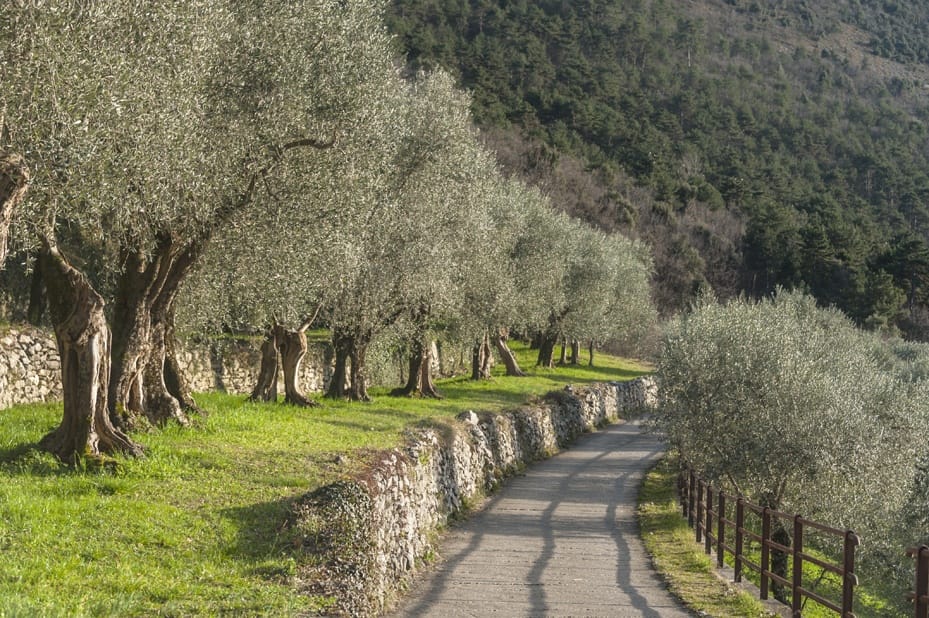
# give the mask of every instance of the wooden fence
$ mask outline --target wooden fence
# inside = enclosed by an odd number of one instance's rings
[[[856,548],[861,541],[851,530],[840,530],[807,519],[750,503],[743,498],[716,490],[688,468],[679,475],[679,491],[683,515],[695,531],[696,541],[703,544],[708,555],[715,549],[718,567],[723,567],[726,553],[733,557],[735,582],[741,582],[744,569],[749,568],[760,575],[760,598],[767,601],[773,589],[781,586],[790,593],[790,605],[794,617],[801,617],[806,598],[836,612],[843,618],[853,618],[854,589],[859,583],[854,571]],[[803,564],[811,564],[842,579],[841,599],[825,599],[804,582]],[[812,530],[821,535],[838,538],[843,547],[841,564],[832,563],[807,553],[804,542],[806,533]],[[760,546],[760,560],[756,563],[747,548],[754,543]],[[785,564],[783,570],[773,568],[772,563],[779,560]],[[929,548],[926,549],[926,562],[929,569]],[[788,559],[792,568],[788,576],[786,565]],[[929,618],[926,614],[917,614],[918,618]],[[776,531],[788,532],[779,536]]]

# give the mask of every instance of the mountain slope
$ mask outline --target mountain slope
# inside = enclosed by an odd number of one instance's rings
[[[487,0],[394,0],[389,21],[413,69],[444,66],[473,91],[475,115],[508,169],[548,188],[558,205],[601,226],[648,239],[657,253],[656,297],[668,313],[686,306],[699,291],[710,286],[722,296],[769,293],[778,285],[809,289],[823,304],[839,306],[862,324],[902,329],[912,337],[929,335],[929,250],[925,247],[929,231],[929,94],[928,7],[902,0],[871,6],[856,2],[703,0],[675,3],[658,0],[502,2]]]

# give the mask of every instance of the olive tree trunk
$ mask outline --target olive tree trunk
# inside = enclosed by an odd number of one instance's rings
[[[485,333],[481,339],[476,342],[472,349],[472,372],[471,379],[477,381],[491,379],[489,356],[491,353],[488,340],[488,335]]]
[[[305,407],[312,407],[318,404],[306,397],[299,385],[300,365],[308,350],[308,345],[305,333],[312,320],[304,322],[297,330],[286,329],[283,325],[277,324],[270,328],[261,349],[261,365],[257,383],[251,394],[249,399],[253,401],[277,401],[277,384],[279,372],[283,369],[285,396],[285,403]]]
[[[423,397],[439,399],[443,398],[436,388],[432,374],[432,356],[430,343],[418,339],[411,347],[409,358],[409,373],[405,386],[392,390],[390,396],[411,396],[418,395]]]
[[[173,305],[167,319],[165,335],[166,339],[166,354],[164,366],[164,379],[169,393],[179,401],[182,409],[189,413],[194,412],[203,416],[207,413],[198,406],[192,396],[192,390],[189,381],[178,360],[178,344],[175,329],[175,311]]]
[[[84,275],[70,265],[50,240],[44,238],[44,246],[40,252],[40,266],[50,293],[50,311],[54,324],[61,365],[64,409],[61,425],[41,440],[40,447],[52,453],[62,461],[72,464],[83,458],[99,459],[104,454],[123,453],[135,456],[142,455],[142,448],[111,423],[107,403],[108,384],[110,377],[110,332],[105,319],[103,298],[94,290]]]
[[[257,383],[250,395],[249,400],[256,402],[277,401],[277,387],[280,364],[273,326],[268,332],[260,350],[261,360]]]
[[[570,365],[578,365],[580,358],[580,343],[578,339],[571,339],[571,350]]]
[[[348,396],[351,401],[370,401],[371,399],[367,391],[367,379],[366,362],[368,347],[371,340],[367,337],[354,337],[350,353],[350,383],[348,391]]]
[[[14,211],[25,195],[29,187],[30,177],[29,171],[22,157],[16,154],[0,152],[0,270],[2,270],[8,250],[9,231],[11,226]],[[0,113],[0,135],[3,131],[2,116]]]
[[[786,580],[788,573],[788,553],[772,547],[771,554],[771,572]],[[792,543],[790,535],[782,519],[776,517],[772,519],[771,541],[789,548]],[[767,492],[760,497],[759,504],[773,510],[781,510],[781,498],[786,481],[784,479],[776,492]],[[787,589],[777,582],[772,581],[771,592],[777,600],[786,603],[788,599]]]
[[[332,338],[334,357],[334,366],[332,376],[325,396],[328,398],[341,399],[348,396],[348,390],[347,386],[348,378],[348,363],[352,344],[350,335],[338,329],[333,331]]]
[[[179,388],[186,388],[186,379],[180,378],[180,366],[168,355],[175,347],[173,322],[174,304],[182,284],[205,247],[207,237],[203,236],[193,241],[184,242],[168,232],[159,235],[156,247],[150,256],[139,250],[129,250],[124,253],[124,268],[119,281],[114,309],[113,350],[113,374],[110,386],[110,409],[114,422],[130,427],[144,420],[159,425],[172,420],[186,426],[189,422],[185,409],[197,409],[184,404],[193,401],[189,392],[172,392],[168,387],[169,381]],[[166,380],[166,366],[170,366],[175,379]]]
[[[317,406],[317,404],[305,396],[299,384],[300,370],[300,365],[308,350],[308,345],[305,333],[310,323],[306,323],[296,330],[289,330],[280,325],[275,326],[275,336],[283,370],[285,394],[285,403],[305,407]]]
[[[588,343],[589,361],[588,366],[593,367],[594,365],[594,355],[595,349],[594,340],[590,339]]]
[[[537,365],[541,367],[550,368],[554,367],[553,356],[555,347],[557,343],[557,336],[543,336],[540,344],[537,362]]]
[[[541,336],[537,364],[537,366],[548,368],[554,367],[553,359],[554,349],[561,335],[561,330],[560,325],[568,311],[563,311],[560,316],[552,313],[549,318],[549,322],[548,326]]]
[[[331,381],[326,393],[326,398],[347,398],[354,401],[371,401],[367,389],[366,358],[372,335],[368,332],[359,333],[336,330],[333,334],[333,344],[335,355],[335,364]]]
[[[515,356],[512,351],[508,346],[509,331],[505,328],[499,328],[494,339],[494,344],[505,366],[507,376],[522,377],[526,375],[521,369]]]

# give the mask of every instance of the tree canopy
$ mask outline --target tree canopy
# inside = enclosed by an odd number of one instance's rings
[[[659,414],[655,417],[681,456],[709,479],[766,506],[855,531],[869,542],[862,550],[865,568],[887,580],[900,575],[901,548],[929,534],[927,527],[906,527],[925,502],[925,443],[921,439],[929,397],[924,371],[927,352],[924,344],[902,344],[862,332],[838,311],[819,309],[811,297],[780,291],[776,297],[758,302],[736,299],[724,305],[707,298],[673,325],[664,343],[658,369]]]
[[[65,461],[112,451],[139,452],[123,431],[141,423],[188,422],[188,414],[197,410],[176,359],[177,313],[187,327],[257,330],[270,325],[274,345],[264,347],[274,365],[282,356],[289,403],[308,403],[292,383],[306,344],[303,332],[317,315],[332,331],[337,370],[329,395],[365,399],[367,348],[389,333],[422,362],[430,339],[441,333],[471,341],[486,329],[465,306],[480,295],[485,304],[514,303],[526,312],[491,308],[499,334],[519,322],[539,330],[574,279],[585,274],[560,248],[574,245],[606,246],[607,238],[555,212],[543,197],[503,178],[471,122],[471,101],[442,70],[403,76],[377,2],[249,0],[245,2],[11,2],[0,7],[0,186],[0,246],[5,250],[10,217],[17,263],[34,264],[33,290],[44,283],[65,369],[64,423],[43,443]],[[613,251],[600,253],[603,277],[589,278],[570,292],[574,303],[609,289],[633,294],[639,307],[649,307],[648,292],[633,276],[626,287],[605,276],[635,261],[643,277],[649,261],[637,244],[612,237]],[[533,251],[523,254],[498,236],[509,219],[496,210],[533,213],[516,235]],[[482,286],[511,290],[501,298],[477,290]]]

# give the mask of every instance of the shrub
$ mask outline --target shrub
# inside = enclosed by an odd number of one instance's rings
[[[724,306],[705,299],[672,326],[664,343],[658,371],[660,411],[657,421],[685,459],[710,479],[763,504],[839,527],[854,529],[865,540],[860,553],[865,565],[883,570],[902,557],[904,546],[919,539],[905,539],[902,523],[918,496],[917,463],[927,450],[919,435],[926,422],[929,394],[908,346],[886,343],[858,329],[838,311],[818,308],[810,297],[781,291],[773,298],[755,303],[741,298]]]

